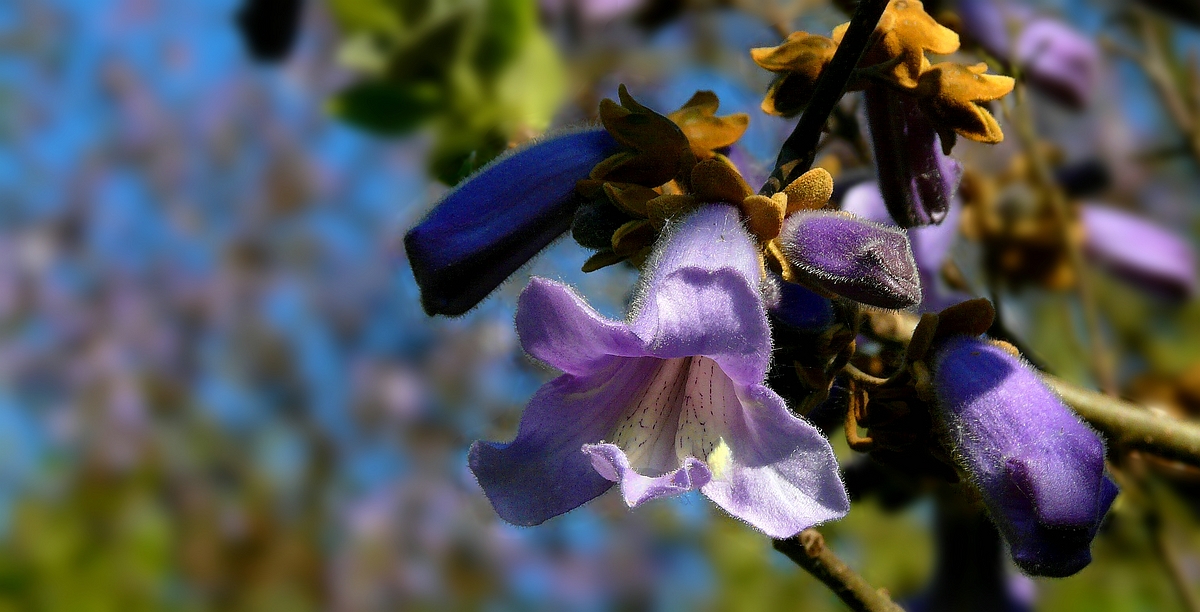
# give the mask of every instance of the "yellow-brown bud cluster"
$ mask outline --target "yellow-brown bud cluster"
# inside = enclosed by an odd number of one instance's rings
[[[937,129],[947,153],[953,145],[956,134],[989,145],[1003,141],[1003,134],[996,120],[981,103],[998,99],[1013,90],[1014,82],[1010,77],[986,73],[986,63],[970,66],[953,62],[930,63],[926,53],[942,55],[956,52],[959,47],[958,34],[936,22],[917,0],[892,0],[885,10],[850,87],[854,91],[875,83],[916,97],[921,108]],[[832,59],[848,27],[847,23],[834,29],[830,38],[804,32],[794,32],[778,47],[751,49],[751,56],[758,65],[779,75],[771,85],[762,104],[764,112],[787,116],[796,114],[806,107],[813,95],[818,77]]]

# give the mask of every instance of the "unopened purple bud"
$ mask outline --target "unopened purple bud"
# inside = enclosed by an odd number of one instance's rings
[[[898,226],[905,227],[939,224],[945,217],[962,175],[962,168],[958,161],[943,153],[940,139],[933,125],[920,110],[915,98],[879,87],[870,87],[864,92],[868,125],[875,156],[879,185],[888,211]]]
[[[1014,59],[1023,67],[1031,82],[1063,103],[1076,108],[1084,107],[1090,98],[1099,70],[1100,54],[1094,43],[1064,23],[1054,19],[1040,18],[1028,23],[1017,39]]]
[[[1091,562],[1090,544],[1118,489],[1104,474],[1105,445],[1094,431],[1078,419],[1027,365],[1007,351],[985,339],[959,335],[948,338],[936,346],[933,361],[933,385],[936,398],[935,416],[946,437],[945,442],[980,493],[994,522],[1010,546],[1013,559],[1023,571],[1032,575],[1062,577],[1074,574]]]
[[[868,221],[840,211],[815,210],[794,213],[787,218],[780,236],[784,254],[798,282],[866,304],[884,308],[899,309],[915,305],[921,301],[921,288],[919,275],[907,237],[903,231]]]
[[[1125,279],[1171,299],[1184,299],[1194,294],[1196,287],[1196,264],[1194,251],[1189,243],[1182,237],[1141,217],[1110,207],[1084,203],[1079,209],[1085,234],[1085,250],[1089,256]]]
[[[574,194],[576,181],[587,178],[593,166],[619,150],[619,145],[603,128],[597,128],[561,134],[503,155],[444,196],[431,213],[405,236],[406,251],[421,293],[422,304],[428,314],[456,315],[465,313],[571,226],[577,204]]]

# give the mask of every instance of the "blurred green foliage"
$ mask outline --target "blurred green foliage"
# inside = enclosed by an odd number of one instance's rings
[[[359,128],[384,136],[405,136],[426,126],[435,136],[429,164],[434,177],[453,185],[512,145],[541,133],[548,125],[564,95],[565,75],[558,51],[538,25],[537,5],[531,0],[330,0],[332,12],[346,39],[339,57],[362,77],[328,102],[331,113]]]

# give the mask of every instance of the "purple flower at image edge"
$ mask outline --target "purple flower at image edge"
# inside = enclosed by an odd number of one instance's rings
[[[405,249],[421,294],[422,305],[428,314],[459,315],[469,311],[525,263],[570,228],[578,202],[575,196],[576,181],[586,178],[595,165],[620,149],[618,144],[602,127],[561,133],[511,151],[484,167],[444,196],[426,218],[405,235]]]
[[[1091,562],[1090,545],[1118,490],[1104,472],[1105,446],[1098,434],[1080,420],[1019,358],[984,338],[957,335],[942,341],[935,349],[933,364],[933,385],[936,397],[936,415],[945,431],[947,445],[982,495],[983,501],[997,527],[1010,546],[1013,559],[1021,570],[1032,575],[1058,577],[1073,575]]]
[[[771,354],[770,332],[760,292],[760,265],[755,243],[742,226],[736,208],[712,204],[670,227],[660,239],[644,274],[630,321],[618,322],[600,316],[566,286],[535,277],[519,299],[516,323],[521,343],[532,356],[564,372],[535,393],[521,420],[516,439],[510,443],[477,442],[470,450],[470,467],[501,518],[520,525],[538,524],[597,497],[617,482],[628,506],[697,489],[723,509],[773,537],[788,537],[811,525],[844,516],[849,504],[829,442],[811,425],[789,413],[781,397],[763,384]]]

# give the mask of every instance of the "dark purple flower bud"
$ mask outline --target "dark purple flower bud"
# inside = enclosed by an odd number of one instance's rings
[[[962,175],[962,168],[958,161],[943,153],[942,144],[933,125],[919,109],[915,98],[878,87],[870,87],[864,92],[868,125],[876,161],[879,186],[889,213],[900,227],[910,227],[941,223],[945,217]]]
[[[1173,299],[1184,299],[1194,294],[1196,287],[1196,265],[1194,252],[1190,244],[1182,237],[1145,219],[1111,207],[1089,204],[1079,207],[1085,234],[1085,250],[1089,256],[1129,281]]]
[[[780,236],[783,251],[797,282],[873,306],[896,309],[908,307],[921,302],[921,286],[918,272],[908,240],[903,231],[868,221],[840,211],[815,210],[795,213],[788,217]]]
[[[538,252],[571,227],[577,203],[574,192],[576,181],[587,177],[593,166],[619,150],[619,145],[602,127],[561,134],[509,152],[480,170],[444,196],[429,215],[405,236],[405,247],[422,297],[422,306],[428,314],[457,315],[467,312]]]
[[[915,260],[920,273],[923,298],[920,310],[924,312],[937,312],[949,306],[967,300],[970,296],[948,287],[942,278],[941,270],[958,235],[962,204],[953,200],[946,217],[940,225],[910,228],[907,232]],[[885,224],[892,223],[878,185],[871,182],[863,182],[847,190],[841,202],[842,210],[866,219]]]
[[[980,493],[993,521],[1009,544],[1014,562],[1027,574],[1060,577],[1075,574],[1091,561],[1089,546],[1118,489],[1104,474],[1105,445],[1094,431],[1078,419],[1027,365],[1014,355],[985,339],[959,335],[950,337],[936,346],[932,363],[936,418],[946,437],[944,441]]]
[[[831,300],[797,284],[777,279],[770,287],[771,291],[767,292],[769,314],[779,321],[798,331],[816,333],[824,330],[835,322],[835,314]]]

